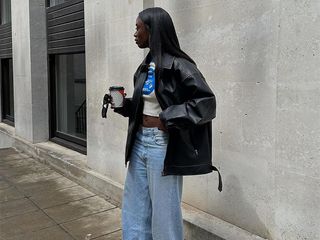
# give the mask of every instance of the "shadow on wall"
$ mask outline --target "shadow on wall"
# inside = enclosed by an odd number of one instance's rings
[[[225,209],[223,216],[224,220],[231,223],[252,233],[264,238],[268,238],[268,231],[266,227],[258,215],[256,211],[255,207],[249,204],[244,195],[239,179],[234,175],[228,175],[224,180],[224,195],[221,199],[223,202],[218,203],[218,206],[223,206],[223,209]],[[251,180],[254,181],[254,179]]]

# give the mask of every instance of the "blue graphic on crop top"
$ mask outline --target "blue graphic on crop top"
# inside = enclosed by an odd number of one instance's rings
[[[144,84],[143,89],[143,94],[145,95],[149,95],[154,91],[155,87],[155,64],[156,63],[152,62],[149,64],[148,71],[148,76]]]

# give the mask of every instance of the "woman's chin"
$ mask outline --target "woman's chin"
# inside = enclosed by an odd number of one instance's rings
[[[136,43],[139,48],[143,49],[149,47],[143,44]]]

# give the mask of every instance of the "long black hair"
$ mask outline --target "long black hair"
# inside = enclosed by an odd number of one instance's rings
[[[153,8],[148,8],[140,12],[138,16],[142,21],[145,25],[148,30],[150,35],[149,42],[149,46],[151,55],[158,69],[161,73],[162,68],[162,64],[161,57],[163,53],[167,53],[173,56],[178,57],[184,58],[191,62],[195,64],[192,58],[187,55],[186,53],[181,50],[177,35],[175,29],[173,22],[169,14],[163,9],[159,7],[155,7]]]

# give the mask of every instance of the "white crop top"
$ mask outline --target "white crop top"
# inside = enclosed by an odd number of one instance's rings
[[[144,105],[143,114],[146,115],[159,117],[159,115],[162,111],[162,110],[157,100],[155,93],[155,65],[152,61],[149,65],[148,72],[148,76],[144,84],[143,89],[143,95]]]

